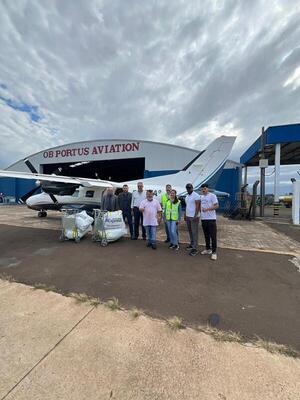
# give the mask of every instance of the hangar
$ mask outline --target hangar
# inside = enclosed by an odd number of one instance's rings
[[[199,154],[199,150],[158,142],[139,140],[117,139],[103,139],[99,140],[77,142],[46,149],[22,159],[6,168],[8,170],[24,172],[30,172],[25,160],[30,162],[39,173],[51,174],[61,168],[60,175],[91,178],[97,177],[104,180],[121,181],[140,179],[175,173],[182,169]],[[221,175],[215,176],[211,184],[215,187],[219,179],[219,190],[226,191],[234,197],[238,190],[241,178],[241,170],[239,164],[228,160]],[[0,179],[0,191],[17,199],[34,187],[34,181],[11,178]]]

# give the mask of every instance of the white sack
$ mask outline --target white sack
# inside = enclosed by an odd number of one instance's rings
[[[106,213],[104,219],[104,226],[105,230],[120,229],[124,228],[125,230],[125,224],[123,219],[122,212],[120,209],[119,211],[109,212]]]
[[[84,230],[76,229],[75,227],[71,229],[64,229],[64,236],[68,239],[75,239],[76,237],[81,238],[87,233],[92,231],[92,227],[90,225],[88,228]]]
[[[76,226],[79,230],[83,232],[90,228],[92,223],[93,223],[94,219],[87,214],[86,211],[82,211],[82,212],[76,214],[75,218],[75,222]]]
[[[112,242],[117,240],[119,239],[127,233],[126,228],[123,228],[119,229],[114,229],[106,230],[104,235],[103,236],[101,231],[98,231],[98,234],[100,238],[107,239],[108,242]]]

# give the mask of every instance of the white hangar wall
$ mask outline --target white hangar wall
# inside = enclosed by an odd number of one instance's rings
[[[145,158],[145,170],[150,171],[164,171],[177,170],[181,169],[195,157],[200,151],[177,146],[154,142],[147,141],[125,140],[98,140],[73,143],[44,150],[27,157],[28,159],[39,172],[43,172],[43,165],[63,163],[70,163],[98,161],[113,160],[120,159]],[[6,169],[17,171],[28,171],[28,167],[25,165],[24,160],[20,160]]]

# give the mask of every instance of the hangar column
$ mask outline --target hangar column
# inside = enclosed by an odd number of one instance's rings
[[[277,203],[279,202],[279,196],[280,176],[280,162],[281,144],[279,143],[277,143],[275,147],[275,168],[274,187],[274,202]]]
[[[248,184],[247,183],[247,167],[246,164],[243,168],[244,172],[244,185]]]
[[[260,156],[259,164],[260,168],[260,217],[264,217],[265,197],[265,171],[267,164],[266,165],[265,154],[265,148],[266,140],[264,127],[262,127],[261,141]]]
[[[293,184],[293,193],[292,210],[292,214],[293,224],[297,225],[300,224],[300,181],[294,181]]]

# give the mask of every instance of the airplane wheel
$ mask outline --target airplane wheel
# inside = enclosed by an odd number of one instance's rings
[[[108,241],[104,239],[101,241],[101,246],[104,247],[106,247],[108,245]]]
[[[39,211],[38,214],[39,219],[40,218],[44,218],[47,217],[47,212],[45,211]]]
[[[80,238],[79,237],[75,237],[75,243],[79,243],[80,242]]]

